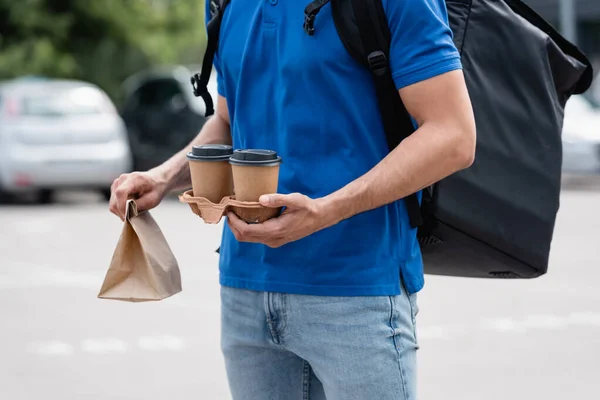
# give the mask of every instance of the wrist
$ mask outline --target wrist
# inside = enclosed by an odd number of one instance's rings
[[[321,224],[323,229],[330,227],[352,216],[351,212],[349,209],[347,199],[336,193],[324,197],[316,199],[317,216]]]
[[[163,165],[152,168],[148,172],[159,186],[162,187],[165,194],[174,189],[170,187],[173,180],[173,174],[166,165]]]

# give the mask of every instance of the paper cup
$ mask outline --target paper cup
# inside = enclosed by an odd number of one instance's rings
[[[268,150],[236,150],[229,160],[231,165],[235,191],[235,196],[236,200],[250,202],[258,201],[261,195],[266,194],[276,193],[278,188],[279,170],[281,159],[276,152]]]
[[[194,197],[203,197],[207,199],[211,202],[217,204],[225,197],[233,195],[233,181],[231,165],[229,163],[229,158],[232,153],[232,147],[225,145],[203,145],[201,146],[194,146],[191,152],[187,156],[189,163]]]

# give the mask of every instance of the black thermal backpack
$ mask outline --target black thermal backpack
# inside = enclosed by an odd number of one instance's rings
[[[446,0],[453,40],[460,53],[469,94],[473,105],[477,129],[476,159],[470,168],[458,172],[425,189],[420,204],[415,194],[405,198],[411,225],[416,228],[427,274],[487,278],[534,278],[546,273],[561,189],[562,145],[561,137],[565,105],[570,96],[583,93],[590,87],[593,77],[591,63],[578,48],[564,38],[540,16],[520,0]],[[350,55],[359,63],[370,70],[376,90],[388,145],[392,149],[416,130],[398,94],[389,67],[390,32],[381,0],[315,0],[305,7],[304,24],[298,27],[314,38],[318,48],[319,18],[333,18],[340,38]],[[195,95],[203,98],[207,106],[207,116],[214,112],[213,102],[207,88],[220,31],[221,19],[230,0],[211,0],[211,18],[207,26],[208,41],[201,72],[191,78]]]

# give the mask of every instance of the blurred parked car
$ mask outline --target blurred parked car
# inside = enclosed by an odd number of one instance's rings
[[[100,191],[105,197],[110,197],[110,185],[117,176],[131,170],[132,163],[125,125],[109,97],[100,88],[85,82],[48,79],[19,79],[0,83],[0,191],[10,195],[28,192],[36,193],[40,202],[51,202],[53,190],[65,188],[91,189]]]
[[[587,98],[582,95],[576,95],[571,97],[566,106],[562,137],[563,147],[563,172],[570,174],[600,174],[600,107]]]
[[[192,73],[201,70],[197,68],[189,68],[182,66],[163,66],[140,72],[127,79],[124,84],[126,98],[121,114],[127,126],[134,159],[134,169],[143,171],[158,165],[186,146],[199,132],[206,121],[205,113],[206,107],[203,99],[194,96],[190,80]],[[217,94],[215,73],[212,73],[209,89],[215,103]]]

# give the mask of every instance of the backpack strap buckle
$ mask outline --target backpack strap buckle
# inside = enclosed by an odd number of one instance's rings
[[[205,116],[209,116],[214,114],[214,103],[211,96],[209,92],[206,84],[203,84],[202,75],[199,73],[197,73],[192,76],[190,80],[193,88],[193,93],[196,97],[200,97],[204,100],[206,107]]]
[[[308,13],[305,12],[304,17],[304,22],[303,27],[305,32],[310,36],[314,35],[315,30],[314,25],[314,23],[316,15],[310,12]]]
[[[204,92],[208,90],[206,86],[205,85],[203,86],[201,82],[201,75],[200,73],[196,73],[190,78],[193,89],[193,94],[197,97],[201,97]]]
[[[216,0],[211,0],[210,3],[209,7],[210,7],[211,18],[213,18],[221,13],[221,7],[218,1]]]
[[[304,30],[309,36],[313,36],[315,32],[314,24],[316,16],[325,5],[329,3],[330,0],[314,0],[306,6],[304,13],[305,19],[304,17],[304,22],[303,26]]]
[[[381,51],[375,51],[370,53],[367,58],[369,67],[373,73],[380,76],[381,75],[386,74],[389,68],[389,64],[386,55]]]

